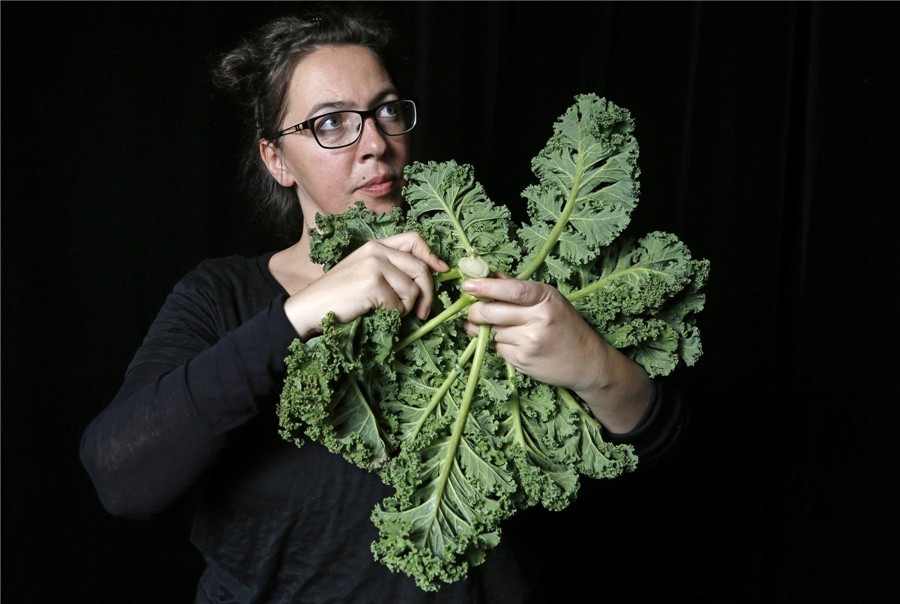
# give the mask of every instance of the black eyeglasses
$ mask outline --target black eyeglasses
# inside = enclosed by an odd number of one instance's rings
[[[276,138],[304,130],[310,130],[319,145],[327,149],[335,149],[352,145],[360,138],[366,118],[372,117],[379,131],[388,136],[396,136],[404,134],[412,130],[416,124],[416,106],[412,100],[394,100],[379,105],[369,110],[364,111],[348,110],[329,113],[314,117],[278,132]]]

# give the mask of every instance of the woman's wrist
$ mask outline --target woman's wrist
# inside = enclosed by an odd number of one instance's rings
[[[594,415],[607,431],[614,433],[625,433],[633,429],[640,420],[647,408],[653,393],[652,381],[642,367],[614,348],[608,347],[603,365],[596,374],[597,378],[591,387],[575,392],[580,398],[586,402]]]
[[[313,319],[318,315],[313,310],[305,306],[302,294],[297,293],[287,298],[284,302],[284,310],[288,320],[294,328],[297,334],[298,338],[304,341],[314,336],[319,333],[321,326],[321,319],[317,320]]]

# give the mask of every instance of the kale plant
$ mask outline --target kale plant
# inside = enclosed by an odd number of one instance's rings
[[[376,472],[395,492],[374,509],[371,517],[381,536],[371,547],[375,558],[392,570],[409,574],[423,590],[436,591],[442,583],[459,581],[499,543],[502,521],[519,510],[538,505],[554,511],[567,507],[577,495],[580,477],[611,478],[635,469],[638,460],[631,446],[606,443],[600,423],[571,391],[538,382],[516,371],[492,349],[490,326],[483,326],[477,338],[467,335],[461,326],[468,306],[476,300],[458,287],[464,278],[501,270],[518,278],[552,283],[608,342],[642,365],[651,377],[669,374],[680,364],[693,365],[702,353],[695,316],[703,307],[709,261],[694,258],[676,236],[656,231],[636,239],[623,234],[638,201],[638,146],[630,112],[594,95],[583,95],[555,122],[549,142],[531,162],[538,183],[524,189],[529,223],[514,225],[508,208],[491,202],[470,166],[449,162],[414,163],[405,169],[407,208],[376,215],[360,203],[345,213],[318,217],[312,248],[313,259],[328,269],[366,241],[409,230],[418,231],[440,257],[457,267],[435,278],[436,298],[429,320],[379,309],[344,325],[327,316],[321,336],[293,343],[279,409],[282,437],[299,445],[312,438],[362,468]]]

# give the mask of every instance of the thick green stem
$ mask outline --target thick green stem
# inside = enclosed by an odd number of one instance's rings
[[[565,296],[571,303],[582,298],[587,297],[606,287],[610,282],[627,276],[630,274],[641,272],[651,272],[646,267],[638,266],[633,266],[626,269],[612,273],[604,277],[599,278],[586,287],[565,294]]]
[[[562,233],[567,226],[571,215],[575,207],[584,171],[583,153],[577,153],[578,161],[572,185],[565,204],[559,218],[547,239],[538,252],[524,268],[516,276],[521,279],[529,279],[542,265],[547,257],[558,241]]]
[[[470,368],[465,392],[452,431],[448,454],[444,459],[438,484],[440,485],[433,499],[439,502],[443,497],[443,490],[449,482],[449,477],[457,458],[457,453],[475,394],[481,375],[481,371],[490,337],[491,326],[487,325],[481,325],[478,337],[474,342],[476,342],[475,356]]]
[[[448,307],[442,312],[431,319],[401,340],[394,347],[394,351],[397,352],[420,339],[445,322],[464,310],[478,299],[476,297],[464,293],[459,299]]]
[[[472,339],[467,347],[463,352],[458,359],[457,364],[446,376],[442,384],[431,398],[428,405],[414,429],[410,433],[410,439],[415,438],[428,418],[449,390],[475,352],[478,344],[478,339]]]
[[[453,267],[447,271],[440,273],[435,276],[435,280],[439,283],[441,283],[461,278],[461,274],[458,267]]]

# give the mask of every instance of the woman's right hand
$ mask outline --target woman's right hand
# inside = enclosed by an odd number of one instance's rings
[[[328,312],[333,312],[337,321],[346,323],[376,308],[382,307],[406,314],[414,310],[419,318],[425,319],[429,314],[434,294],[433,273],[448,271],[450,267],[434,253],[418,233],[409,232],[367,242],[317,279],[291,296],[285,303],[285,312],[302,340],[320,332],[321,322]]]

